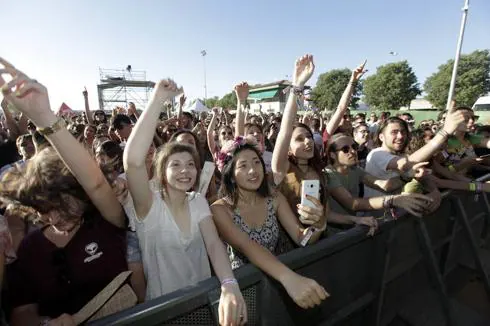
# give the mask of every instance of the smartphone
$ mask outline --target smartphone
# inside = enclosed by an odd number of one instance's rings
[[[320,198],[320,181],[318,180],[303,180],[302,182],[301,197],[301,205],[315,208],[317,206],[307,198],[306,195],[308,195],[315,198],[319,200]]]

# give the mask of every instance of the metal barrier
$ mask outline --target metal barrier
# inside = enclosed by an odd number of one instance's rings
[[[395,317],[407,320],[416,325],[470,325],[467,320],[461,321],[460,311],[448,294],[449,276],[461,265],[469,266],[478,272],[487,292],[487,299],[490,298],[490,283],[480,255],[480,248],[486,237],[490,219],[490,205],[486,194],[480,194],[476,201],[473,193],[449,191],[444,193],[440,208],[434,213],[421,219],[408,216],[382,224],[378,233],[373,237],[366,237],[366,228],[358,227],[337,234],[308,247],[294,250],[280,257],[281,261],[302,275],[313,278],[325,287],[331,296],[316,308],[307,310],[300,309],[290,298],[282,286],[253,266],[246,265],[235,272],[247,304],[249,320],[248,325],[382,325],[390,323]],[[216,325],[220,287],[217,278],[211,278],[191,287],[177,291],[92,323],[92,325]],[[420,301],[420,293],[433,301],[436,307],[429,307],[430,316],[413,310],[429,304],[429,299]],[[424,322],[417,322],[417,318],[425,318]],[[490,179],[489,174],[480,180]]]

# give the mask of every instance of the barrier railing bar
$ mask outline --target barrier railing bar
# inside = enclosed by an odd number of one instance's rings
[[[339,323],[352,316],[356,312],[365,308],[372,303],[375,298],[374,294],[370,293],[367,293],[350,304],[340,309],[329,317],[327,320],[319,324],[321,326],[328,326],[335,325]]]
[[[416,228],[416,232],[419,237],[419,246],[423,253],[426,261],[426,265],[428,270],[429,275],[434,283],[437,292],[439,296],[440,302],[442,306],[444,315],[449,325],[455,325],[452,316],[451,302],[449,300],[444,282],[441,273],[440,273],[435,255],[432,249],[431,242],[427,228],[425,222],[422,217],[422,219],[416,219],[415,222]]]
[[[455,198],[455,201],[460,213],[461,214],[457,214],[463,227],[464,233],[468,242],[470,246],[470,250],[472,255],[477,269],[483,282],[488,299],[490,299],[490,282],[488,274],[485,269],[479,253],[479,247],[476,242],[472,229],[465,210],[460,198]]]
[[[373,282],[376,286],[373,291],[376,295],[372,310],[373,317],[373,323],[375,326],[379,326],[381,322],[381,317],[384,300],[384,296],[386,284],[385,279],[387,276],[391,259],[391,252],[390,248],[393,241],[395,231],[393,229],[388,232],[386,236],[385,241],[379,241],[375,249],[380,261],[378,266],[381,271],[379,274],[379,279]],[[372,275],[376,278],[379,269],[375,268]]]
[[[487,239],[489,231],[490,223],[490,205],[487,194],[486,193],[482,193],[483,199],[484,202],[487,210],[486,215],[485,223],[486,223],[484,227],[481,235],[481,239],[485,242]]]
[[[174,318],[186,315],[199,308],[205,306],[211,309],[209,294],[219,288],[219,282],[214,277],[198,284],[197,286],[177,291],[90,324],[93,325],[131,325],[135,324],[154,325],[161,324]],[[379,237],[387,236],[400,222],[413,221],[413,218],[399,220],[383,223],[375,239],[371,239],[366,236],[367,229],[359,226],[339,234],[334,237],[325,239],[314,245],[292,251],[278,258],[293,269],[303,268],[324,258],[340,253],[344,250],[366,241],[376,241],[375,247],[376,251],[385,246],[383,254],[373,256],[376,263],[380,262],[376,269],[387,273],[390,271],[389,262],[390,246]],[[379,286],[380,292],[371,290],[357,298],[351,304],[345,305],[331,314],[326,322],[335,322],[336,317],[344,319],[365,307],[361,304],[368,299],[376,310],[376,318],[379,322],[382,311],[385,288],[393,278],[382,273],[381,281],[376,284],[375,279],[372,289],[376,290]],[[276,284],[255,267],[247,265],[234,272],[242,289],[255,284],[258,289],[264,287],[271,288],[270,299],[278,299],[284,307],[283,300],[274,295],[273,290],[277,293]],[[435,262],[435,255],[433,251],[454,240],[452,236],[446,236],[431,247],[430,237],[423,219],[415,220],[419,226],[417,233],[421,239],[425,241],[425,245],[421,246],[425,254],[416,256],[412,261],[420,258],[432,256],[428,267],[434,271],[440,270]],[[267,313],[281,313],[281,309],[261,309],[257,306],[257,320],[268,319]],[[462,227],[466,235],[472,235],[470,224],[466,218],[467,225]],[[267,301],[265,296],[258,295],[256,300],[264,299],[263,304],[273,305],[276,303]],[[484,194],[485,205],[489,212],[487,220],[490,220],[490,208],[486,194]],[[446,191],[441,194],[443,199],[447,198],[454,192]],[[472,251],[478,254],[478,248],[474,240]],[[402,266],[396,271],[403,275],[402,270],[409,271]],[[447,293],[445,286],[443,282],[440,292]],[[484,267],[478,256],[477,264],[480,268]],[[490,174],[477,180],[481,181],[489,179]],[[438,284],[443,281],[439,271],[439,278],[436,277]],[[450,310],[450,303],[446,307],[443,303],[444,311]],[[466,217],[456,213],[463,221]],[[446,294],[441,302],[448,298]],[[486,281],[488,286],[488,278],[485,273]],[[459,227],[453,231],[459,232]],[[282,319],[287,321],[287,316]],[[412,264],[406,263],[407,267]],[[452,318],[449,319],[452,324]]]

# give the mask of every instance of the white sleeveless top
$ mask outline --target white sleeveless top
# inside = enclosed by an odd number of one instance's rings
[[[188,193],[189,207],[191,219],[190,235],[186,236],[181,232],[159,192],[153,192],[153,204],[147,216],[142,220],[137,219],[134,215],[129,217],[135,225],[141,251],[144,269],[147,282],[146,301],[191,285],[211,277],[211,273],[206,248],[199,227],[199,222],[206,218],[211,218],[211,213],[206,199],[196,192]]]

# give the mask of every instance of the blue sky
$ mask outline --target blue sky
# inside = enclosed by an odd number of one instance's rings
[[[367,58],[370,72],[375,72],[377,66],[393,61],[406,59],[413,67],[421,83],[443,63],[454,56],[464,0],[320,0],[316,1],[262,0],[234,1],[230,0],[118,1],[113,0],[59,1],[22,0],[1,2],[3,32],[0,54],[31,76],[44,83],[49,89],[52,107],[56,110],[63,101],[75,109],[83,109],[82,89],[85,85],[89,91],[92,110],[98,107],[96,88],[99,77],[99,68],[123,69],[130,63],[134,70],[146,70],[149,80],[171,77],[184,86],[188,97],[204,97],[203,64],[200,52],[204,48],[208,54],[206,58],[208,96],[221,96],[230,91],[235,83],[244,80],[250,83],[264,83],[284,78],[292,72],[294,60],[305,52],[315,55],[316,68],[313,84],[319,74],[335,68],[353,68]],[[476,49],[490,48],[490,0],[471,0],[463,52],[468,53]],[[389,55],[390,50],[398,52],[396,57]]]

